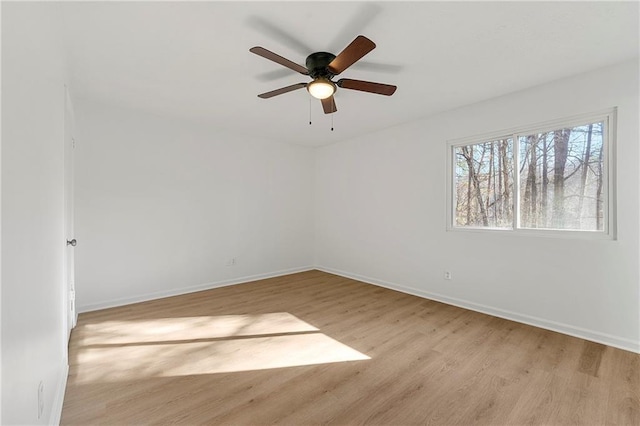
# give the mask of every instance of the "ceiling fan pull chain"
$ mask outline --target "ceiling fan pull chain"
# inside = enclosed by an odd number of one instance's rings
[[[310,97],[309,102],[309,125],[311,125],[312,124],[311,117],[312,104],[312,100]]]
[[[335,112],[331,114],[331,131],[334,131],[334,118]],[[331,97],[334,111],[336,110],[335,102],[335,98],[333,97]]]

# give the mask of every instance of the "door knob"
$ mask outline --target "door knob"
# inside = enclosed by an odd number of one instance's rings
[[[68,240],[66,241],[67,245],[72,245],[70,246],[75,247],[77,244],[77,242],[75,238],[71,240]]]

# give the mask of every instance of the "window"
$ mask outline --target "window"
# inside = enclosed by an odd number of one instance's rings
[[[481,229],[544,233],[580,231],[584,234],[612,235],[612,188],[610,179],[612,143],[611,132],[615,109],[608,112],[518,129],[489,137],[480,137],[450,142],[448,146],[450,158],[449,191],[450,199],[449,229]]]

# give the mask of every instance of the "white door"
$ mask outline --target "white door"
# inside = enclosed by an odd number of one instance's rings
[[[74,130],[74,115],[68,88],[65,87],[64,147],[64,188],[65,210],[64,218],[65,222],[65,228],[66,244],[64,264],[65,278],[66,284],[65,305],[67,308],[67,315],[66,320],[67,324],[68,336],[76,324],[75,292],[74,257],[74,248],[76,244],[74,232],[74,151],[75,147]]]

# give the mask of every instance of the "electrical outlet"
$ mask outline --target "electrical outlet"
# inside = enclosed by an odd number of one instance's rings
[[[452,280],[452,275],[450,271],[445,271],[444,274],[444,279],[447,280]]]
[[[40,419],[42,415],[44,408],[44,386],[43,381],[39,381],[38,392],[38,411],[37,418]]]

